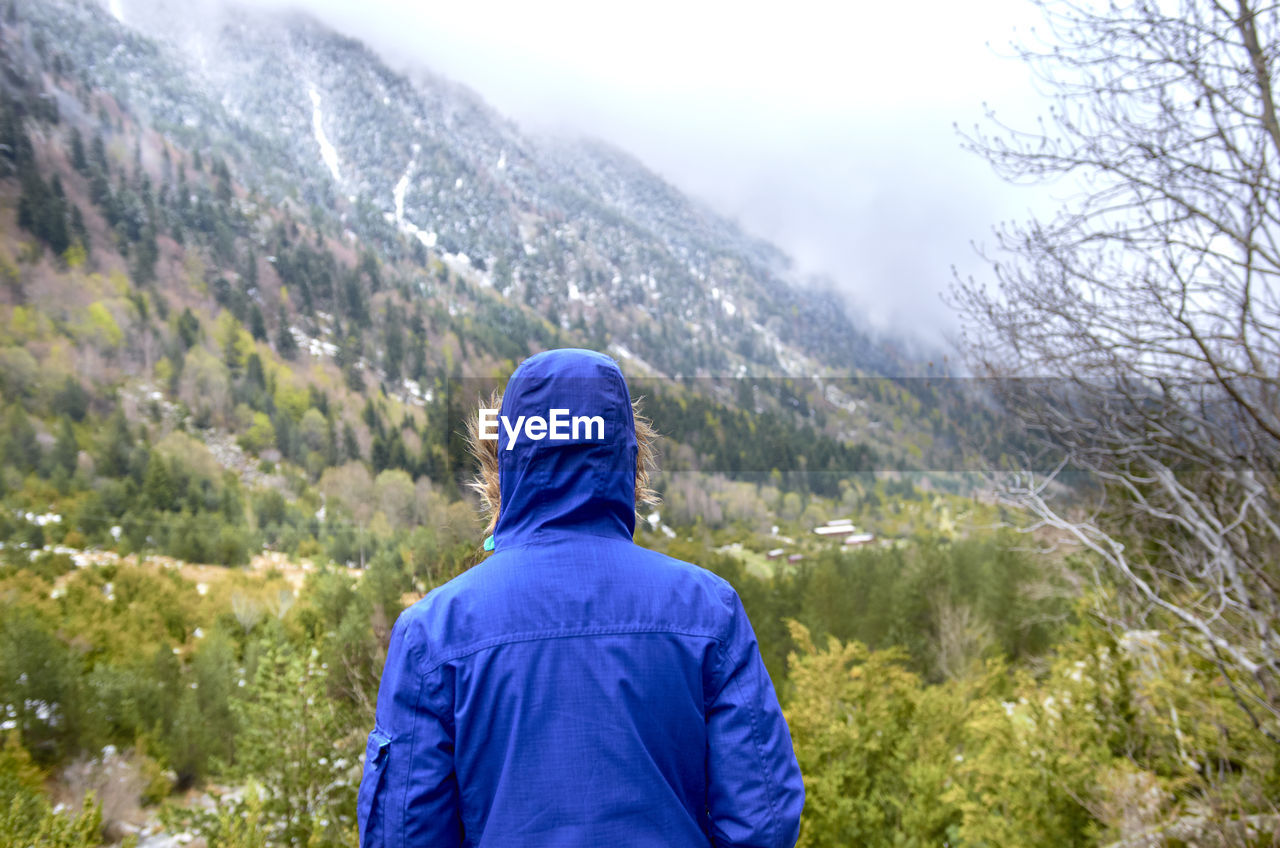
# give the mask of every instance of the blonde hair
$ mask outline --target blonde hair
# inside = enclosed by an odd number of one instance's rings
[[[479,438],[478,415],[469,416],[467,424],[468,450],[477,461],[479,472],[468,485],[479,497],[483,513],[487,519],[485,534],[494,533],[501,505],[498,462],[498,441]],[[661,504],[661,497],[649,484],[652,477],[657,471],[657,445],[658,435],[650,420],[642,415],[640,398],[631,401],[637,445],[635,492],[637,523],[641,518],[639,510],[641,506],[653,508]],[[501,409],[502,395],[495,390],[482,408]]]

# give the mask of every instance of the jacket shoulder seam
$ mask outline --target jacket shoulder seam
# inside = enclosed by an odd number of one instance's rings
[[[476,642],[433,659],[423,670],[423,676],[431,674],[447,663],[473,655],[487,649],[512,644],[555,639],[565,639],[596,636],[646,634],[664,634],[712,639],[723,651],[723,640],[713,632],[697,629],[687,629],[646,625],[633,626],[605,626],[543,631],[530,631],[513,633]]]

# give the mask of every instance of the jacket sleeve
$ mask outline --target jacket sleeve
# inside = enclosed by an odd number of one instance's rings
[[[720,642],[716,673],[712,677],[712,696],[707,709],[708,748],[707,752],[708,802],[711,835],[716,846],[792,848],[798,839],[805,790],[788,729],[771,682],[760,655],[755,635],[737,594],[727,587],[730,615],[726,635]]]
[[[461,846],[463,837],[454,764],[451,679],[441,668],[425,674],[426,650],[420,631],[408,613],[401,615],[394,627],[379,689],[374,730],[370,733],[357,802],[360,848],[399,848],[404,845]]]

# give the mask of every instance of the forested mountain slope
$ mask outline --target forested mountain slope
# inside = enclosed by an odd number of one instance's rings
[[[469,92],[424,73],[398,74],[361,45],[301,17],[122,2],[125,22],[167,21],[135,31],[90,2],[0,0],[0,735],[0,843],[78,847],[139,838],[142,848],[172,848],[196,838],[233,848],[273,844],[354,845],[355,789],[391,623],[406,604],[483,557],[477,512],[462,488],[472,471],[460,435],[479,398],[534,351],[576,344],[613,353],[663,434],[662,508],[638,524],[639,541],[718,571],[739,589],[782,697],[809,791],[802,845],[1092,845],[1169,830],[1195,839],[1217,827],[1228,844],[1270,844],[1278,758],[1255,744],[1225,680],[1156,630],[1118,634],[1089,615],[1089,563],[1076,552],[1030,550],[1033,539],[991,531],[1003,514],[950,470],[972,468],[970,440],[1000,441],[1001,423],[985,403],[858,328],[832,297],[795,286],[786,257],[690,200],[624,154],[594,142],[538,139],[499,117]]]
[[[565,329],[579,321],[607,330],[611,341],[667,375],[723,374],[801,375],[903,372],[907,365],[849,321],[835,297],[792,287],[787,257],[685,197],[629,157],[600,143],[543,139],[522,132],[465,89],[421,71],[407,77],[391,70],[368,49],[300,15],[269,14],[220,5],[189,13],[142,1],[123,4],[124,17],[166,40],[133,44],[137,37],[94,4],[68,8],[53,2],[32,7],[33,24],[81,70],[78,78],[113,95],[176,144],[223,151],[237,179],[275,204],[289,199],[310,222],[350,231],[387,260],[413,256],[423,265],[423,246]]]
[[[669,467],[742,475],[784,473],[782,485],[836,496],[848,475],[887,464],[924,467],[956,446],[955,422],[929,385],[846,379],[909,366],[853,328],[835,304],[783,282],[784,256],[680,195],[627,156],[594,143],[528,139],[466,91],[425,75],[413,80],[393,73],[365,48],[302,17],[238,14],[152,39],[123,26],[94,3],[51,2],[9,7],[3,24],[2,189],[10,200],[4,231],[5,380],[14,424],[6,440],[19,468],[49,470],[45,449],[60,449],[66,475],[124,475],[123,452],[136,440],[192,440],[211,455],[209,469],[235,470],[239,485],[285,491],[292,503],[334,467],[361,463],[373,477],[392,468],[435,485],[447,501],[470,471],[458,437],[475,397],[523,356],[552,346],[581,345],[611,351],[637,380],[669,438]],[[117,440],[116,459],[79,467],[72,453],[102,454],[104,433]]]

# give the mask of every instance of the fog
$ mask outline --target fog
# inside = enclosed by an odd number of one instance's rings
[[[1009,41],[1024,37],[1037,18],[1027,3],[1009,0],[964,4],[934,0],[911,4],[747,4],[719,1],[690,4],[668,0],[626,6],[593,2],[415,3],[396,0],[250,0],[250,6],[306,9],[328,24],[369,44],[397,68],[424,67],[469,86],[506,115],[533,131],[596,136],[628,151],[680,188],[792,254],[802,275],[826,276],[864,323],[939,344],[957,320],[941,298],[954,273],[987,275],[973,243],[990,242],[991,226],[1052,204],[1043,191],[1000,183],[983,161],[963,150],[955,125],[968,129],[983,119],[985,102],[1013,123],[1028,125],[1043,109],[1026,68],[1010,55]]]

